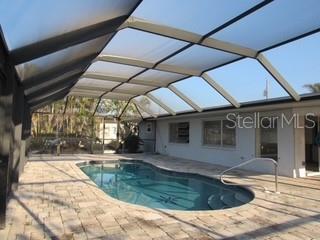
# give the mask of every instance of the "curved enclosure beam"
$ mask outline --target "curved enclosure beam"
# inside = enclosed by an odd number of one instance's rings
[[[285,78],[263,54],[266,51],[319,31],[319,25],[316,18],[313,24],[302,26],[290,37],[290,31],[283,30],[283,34],[270,35],[270,39],[257,38],[257,43],[251,43],[250,35],[244,40],[236,34],[229,36],[228,32],[233,30],[236,25],[247,22],[253,15],[258,15],[277,1],[266,0],[262,1],[243,12],[236,15],[217,26],[209,32],[200,34],[174,27],[168,22],[170,26],[160,24],[132,16],[128,14],[94,25],[69,32],[62,35],[40,41],[36,44],[30,44],[14,50],[10,53],[14,63],[21,63],[89,40],[107,34],[117,36],[116,32],[123,29],[133,32],[137,32],[143,36],[147,33],[168,38],[168,43],[174,39],[186,43],[170,49],[165,53],[167,45],[154,47],[155,40],[149,44],[153,46],[144,50],[148,53],[143,55],[143,44],[148,45],[148,40],[137,38],[141,48],[137,47],[136,52],[129,49],[121,53],[125,56],[118,56],[118,51],[114,50],[109,55],[107,47],[100,56],[92,54],[59,67],[54,67],[32,77],[26,78],[22,83],[25,88],[30,88],[29,99],[37,99],[43,87],[38,84],[49,81],[69,71],[80,68],[84,70],[92,63],[99,65],[91,68],[81,78],[88,78],[88,82],[84,81],[73,88],[71,94],[91,94],[100,98],[109,93],[138,96],[143,95],[149,98],[155,103],[172,115],[179,114],[172,109],[171,102],[166,104],[152,92],[155,88],[166,87],[196,111],[200,112],[205,110],[200,107],[182,91],[176,88],[172,84],[192,76],[200,77],[210,85],[209,89],[217,92],[238,109],[242,102],[245,107],[245,100],[237,99],[228,92],[228,85],[221,81],[219,77],[213,79],[208,71],[248,58],[254,59],[274,78],[293,100],[299,101],[301,97]],[[161,77],[152,79],[153,75],[147,73],[159,71],[183,75],[180,79],[161,81]],[[214,57],[206,57],[206,51],[194,52],[199,48],[208,50],[208,56],[213,49],[222,51],[221,62],[218,54],[217,61]],[[53,92],[63,86],[62,82],[53,83],[51,89],[45,85],[44,89]],[[156,57],[148,54],[152,51],[162,51],[166,56]],[[97,81],[90,82],[90,78],[108,82],[114,82],[120,84],[107,83],[101,84]],[[98,70],[104,71],[103,64],[110,67],[105,74],[98,72]],[[127,65],[119,67],[119,76],[116,76],[118,72],[113,66],[118,65]],[[106,43],[111,49],[114,38]],[[230,59],[227,53],[237,54]],[[126,68],[131,68],[132,74],[126,72]],[[218,35],[222,32],[226,31],[226,36]],[[36,86],[40,89],[30,91]],[[133,69],[143,68],[138,72]],[[126,73],[121,77],[120,71]],[[146,91],[147,87],[154,89]],[[124,43],[120,41],[115,45]],[[108,64],[102,62],[115,63]]]
[[[35,43],[16,49],[10,52],[11,59],[15,65],[30,61],[43,56],[66,48],[77,44],[85,42],[104,35],[115,32],[120,25],[124,22],[129,15],[123,15],[110,20],[109,20],[76,30],[59,36],[54,37]]]
[[[81,76],[83,77],[80,78],[88,78],[92,79],[101,80],[107,81],[114,82],[124,83],[128,81],[128,79],[126,78],[115,76],[100,74],[91,73],[87,73]],[[158,87],[164,85],[160,85],[156,83],[151,82],[147,82],[143,81],[144,82],[134,79],[129,82],[129,83],[133,83],[138,85],[151,86]]]
[[[224,90],[221,86],[211,79],[211,77],[206,74],[201,75],[201,71],[196,71],[191,69],[183,68],[166,64],[158,64],[154,69],[172,73],[177,73],[182,74],[188,76],[200,76],[204,78],[205,75],[206,77],[205,81],[206,81],[220,94],[225,98],[233,105],[238,108],[240,105],[231,95]],[[125,64],[123,65],[134,66],[142,67],[146,68],[148,66],[154,65],[152,63],[144,61],[128,58],[117,56],[115,56],[103,55],[103,60],[105,61],[109,61],[109,60],[114,63]],[[100,76],[100,79],[107,80],[111,80],[112,82],[112,77],[108,79],[108,77],[106,76]],[[192,108],[196,109],[198,111],[202,111],[194,102]],[[88,75],[83,75],[89,77],[91,76],[99,78],[99,76],[95,76],[95,75],[90,74]],[[185,100],[186,99],[185,94],[183,98],[181,99]],[[121,82],[125,82],[124,79],[121,79]],[[142,83],[141,85],[148,85],[150,84],[146,84]],[[186,102],[190,105],[191,101],[188,102],[190,103]],[[159,84],[158,87],[162,87]],[[182,96],[183,94],[184,93],[179,94]],[[141,63],[141,65],[137,64]]]
[[[256,51],[239,45],[226,42],[211,38],[203,38],[203,36],[195,33],[155,23],[139,18],[135,17],[130,17],[125,23],[121,25],[119,29],[127,28],[127,27],[164,36],[167,37],[184,41],[191,43],[200,45],[215,49],[224,51],[236,54],[247,57],[253,58],[257,55]]]
[[[262,53],[259,53],[259,54],[257,57],[258,62],[270,73],[273,77],[284,89],[295,101],[300,101],[301,97],[277,70]]]
[[[204,110],[201,108],[194,102],[183,93],[175,87],[173,85],[169,85],[168,88],[169,89],[179,97],[190,106],[195,110],[199,112],[201,112]]]
[[[52,102],[60,99],[65,97],[68,93],[70,90],[68,86],[67,88],[63,89],[51,94],[51,95],[40,97],[42,98],[36,99],[35,99],[31,102],[29,102],[31,108],[37,107],[38,105],[42,105],[43,102]]]
[[[81,74],[82,73],[77,73],[79,74],[76,74],[67,78],[62,79],[62,80],[46,86],[38,89],[36,91],[29,93],[31,94],[26,94],[26,97],[28,100],[36,97],[40,95],[41,95],[55,91],[58,89],[64,88],[67,85],[71,87],[77,81]]]
[[[228,101],[235,107],[238,108],[240,107],[240,105],[226,90],[210,77],[208,74],[204,73],[203,75],[202,73],[202,78],[211,86],[218,92]]]
[[[134,99],[132,99],[132,102],[136,105],[140,107],[143,111],[147,113],[151,116],[155,118],[157,118],[157,115],[150,111],[142,105],[140,104],[139,103],[139,102]]]
[[[131,66],[139,67],[147,69],[152,69],[173,73],[182,74],[186,75],[199,76],[201,75],[201,71],[197,71],[192,69],[175,66],[167,64],[156,64],[142,60],[125,57],[112,55],[101,55],[96,58],[96,61],[100,61],[109,62],[126,65]]]
[[[122,57],[114,55],[102,55],[104,54],[100,55],[94,60],[97,61],[101,61],[110,62],[127,65],[140,67],[145,68],[149,68],[147,69],[153,68],[154,64],[149,62],[137,59],[130,58],[126,57]]]
[[[45,82],[55,78],[57,78],[66,73],[72,71],[79,69],[81,69],[81,70],[90,64],[91,60],[97,55],[95,54],[91,54],[91,55],[80,58],[63,65],[52,68],[37,75],[30,78],[24,80],[22,83],[25,89],[34,87]]]
[[[152,95],[151,93],[147,93],[146,96],[151,99],[151,100],[157,104],[165,110],[172,115],[176,115],[176,112],[165,104],[160,100]]]

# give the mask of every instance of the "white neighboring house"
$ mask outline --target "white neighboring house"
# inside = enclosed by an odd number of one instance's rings
[[[99,129],[98,132],[98,137],[102,140],[104,139],[104,144],[108,144],[112,141],[117,139],[117,125],[116,121],[112,120],[110,120],[106,119],[104,123],[105,125],[105,127],[103,127],[103,123],[100,123]],[[103,131],[104,133],[104,138],[103,136]]]
[[[308,174],[319,174],[320,159],[319,155],[320,137],[319,119],[320,113],[320,100],[311,100],[298,103],[281,103],[265,105],[259,105],[238,109],[228,110],[210,111],[199,113],[187,113],[174,116],[160,117],[154,120],[156,127],[155,137],[156,139],[156,152],[172,156],[227,166],[233,166],[255,157],[270,157],[276,159],[279,165],[279,174],[284,176],[297,177],[304,177]],[[233,129],[226,128],[226,116],[231,111],[244,117],[247,116],[253,118],[255,114],[259,112],[261,121],[264,116],[273,118],[279,117],[275,125],[271,128],[263,128],[253,127],[245,128],[239,126]],[[259,172],[268,173],[273,173],[273,165],[269,162],[255,162],[243,168]],[[309,122],[306,118],[309,113],[315,114],[313,118],[315,124],[310,128],[306,126]],[[288,121],[292,116],[296,116],[291,122],[282,124],[282,119],[284,115]],[[140,132],[145,129],[140,127]],[[265,125],[267,120],[263,120]]]

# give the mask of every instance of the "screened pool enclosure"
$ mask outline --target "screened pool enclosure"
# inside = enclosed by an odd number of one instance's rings
[[[233,131],[239,135],[223,143],[222,134],[219,134],[222,145],[234,146],[232,150],[219,149],[214,152],[203,147],[200,134],[204,128],[200,118],[193,121],[179,116],[183,114],[187,117],[202,115],[206,112],[249,111],[251,107],[267,108],[273,114],[273,106],[290,106],[290,111],[300,107],[302,120],[308,107],[318,109],[320,97],[320,0],[314,0],[116,0],[17,0],[0,0],[0,229],[5,227],[6,207],[10,192],[17,183],[26,163],[33,131],[41,135],[43,128],[56,139],[62,133],[69,137],[81,135],[83,139],[76,146],[84,146],[88,136],[93,140],[98,133],[94,126],[105,128],[105,119],[116,119],[117,130],[120,122],[143,122],[149,146],[161,154],[200,160],[232,166],[243,156],[256,156],[257,139],[254,131]],[[310,131],[297,130],[291,125],[273,132],[277,142],[268,145],[277,151],[280,174],[293,177],[305,176],[306,165],[317,162],[317,170],[320,174],[320,154],[306,154],[316,150],[313,135],[319,134],[320,125],[318,112],[318,125]],[[182,122],[171,125],[173,142],[189,143],[184,146],[170,143],[168,122],[174,119],[178,115]],[[31,127],[33,118],[43,119],[42,123]],[[212,122],[206,125],[208,129],[218,129]],[[110,128],[114,129],[114,122],[110,122]],[[91,140],[91,150],[95,142]],[[49,125],[54,120],[56,125]],[[213,152],[216,159],[212,159]]]
[[[187,112],[198,112],[226,108],[237,108],[254,104],[265,104],[277,102],[298,101],[317,98],[319,93],[319,54],[320,2],[316,0],[234,1],[217,0],[185,1],[122,0],[118,1],[80,1],[72,0],[67,2],[43,1],[23,1],[15,2],[4,0],[0,9],[0,19],[2,32],[9,55],[23,88],[26,99],[32,112],[56,100],[69,96],[79,96],[95,99],[90,107],[95,115],[100,104],[105,104],[106,98],[129,102],[135,105],[143,118],[175,115]]]

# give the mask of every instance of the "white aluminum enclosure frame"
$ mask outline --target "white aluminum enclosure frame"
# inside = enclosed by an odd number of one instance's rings
[[[234,44],[207,37],[203,38],[201,35],[187,31],[171,27],[150,22],[140,18],[130,17],[125,23],[120,26],[119,30],[127,28],[131,28],[179,40],[211,48],[216,49],[246,57],[256,59],[271,75],[295,101],[300,101],[300,96],[293,88],[275,68],[271,64],[265,57],[263,54],[251,49]],[[97,57],[95,61],[100,61],[109,62],[131,66],[140,67],[146,69],[153,69],[171,73],[176,73],[188,76],[200,76],[222,96],[236,108],[240,108],[240,103],[219,84],[210,77],[206,72],[196,71],[192,69],[185,68],[162,63],[156,64],[138,59],[113,55],[102,54]],[[177,88],[172,88],[172,85],[165,86],[160,84],[155,84],[150,81],[149,83],[131,79],[125,79],[112,76],[97,75],[93,73],[88,73],[83,76],[85,77],[103,80],[115,81],[123,83],[127,82],[149,86],[162,87],[168,87],[170,90],[175,89],[174,93],[190,106],[197,111],[202,111],[202,109],[189,99],[181,92],[178,93]],[[173,115],[177,114],[169,108],[171,107],[165,106],[170,109],[168,112]],[[164,103],[159,104],[159,98],[155,102],[161,106]]]
[[[17,65],[30,64],[32,60],[39,60],[52,54],[90,41],[99,37],[106,37],[105,43],[97,51],[57,66],[53,65],[44,71],[27,77],[20,76],[28,101],[34,109],[43,100],[50,103],[50,96],[56,100],[56,93],[70,95],[91,96],[97,98],[112,98],[117,99],[116,93],[130,95],[133,99],[141,95],[152,98],[154,103],[166,110],[170,115],[181,114],[174,111],[168,102],[164,103],[152,92],[160,88],[165,88],[181,99],[195,111],[200,112],[209,109],[200,107],[196,100],[189,96],[179,87],[175,87],[174,83],[185,80],[187,85],[189,77],[197,77],[211,87],[210,89],[228,101],[235,109],[254,102],[242,102],[225,89],[224,81],[217,81],[210,71],[247,58],[257,61],[260,65],[280,86],[287,94],[285,100],[296,101],[304,99],[290,83],[265,56],[266,51],[320,32],[320,18],[310,18],[305,13],[301,13],[306,19],[296,32],[292,32],[283,28],[282,32],[270,37],[270,41],[266,42],[262,39],[256,38],[257,46],[262,43],[261,48],[237,39],[237,36],[220,37],[219,33],[231,29],[240,22],[250,24],[251,15],[258,15],[269,7],[278,12],[285,8],[287,3],[281,6],[275,5],[275,1],[267,0],[250,4],[246,8],[239,7],[239,11],[230,14],[230,18],[210,27],[210,23],[202,22],[208,32],[199,34],[183,28],[179,23],[175,24],[174,20],[165,24],[152,21],[135,16],[135,9],[143,5],[143,0],[139,0],[133,3],[122,0],[127,9],[123,9],[123,14],[101,22],[76,29],[72,29],[68,32],[51,36],[46,39],[13,49],[9,53],[11,61]],[[127,55],[125,51],[120,55],[116,50],[110,54],[105,49],[111,45],[120,31],[129,29],[148,35],[152,38],[158,36],[160,44],[172,44],[168,49],[167,54],[163,51],[160,59],[155,57],[138,57],[140,48]],[[193,46],[202,48],[199,54],[205,53],[201,63],[192,63],[198,59],[190,59],[184,62],[177,58],[177,65],[172,59],[181,53],[186,54],[192,53],[200,59],[201,55],[195,54],[196,47],[189,52]],[[128,73],[123,77],[109,63],[108,75],[89,67],[94,63],[101,64],[97,69],[103,70],[103,62],[113,63],[120,66],[119,71],[126,71],[128,65]],[[310,13],[317,14],[313,4],[300,3],[309,6]],[[158,44],[158,49],[152,49],[152,43],[145,42],[151,45],[146,48],[149,52],[155,50],[161,51],[162,47]],[[212,101],[212,110],[226,107],[221,105],[217,106]],[[98,85],[90,84],[91,79],[102,81]],[[212,57],[204,56],[208,55],[217,53],[217,61]],[[264,99],[259,98],[256,102],[266,103]],[[145,59],[156,58],[156,61],[145,61]],[[123,86],[128,83],[138,85],[131,88],[131,85]],[[296,13],[289,9],[290,16]],[[65,78],[74,75],[75,79]],[[297,3],[295,9],[299,9],[299,3]],[[268,20],[261,18],[261,23]],[[84,80],[77,84],[79,78]],[[49,81],[51,87],[45,86]],[[141,53],[143,53],[143,44],[141,47]],[[174,43],[179,43],[175,48]],[[142,44],[144,39],[140,38]],[[4,32],[4,37],[8,34]],[[135,73],[131,75],[131,70]]]

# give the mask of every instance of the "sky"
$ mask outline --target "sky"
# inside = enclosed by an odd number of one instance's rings
[[[124,0],[113,2],[98,0],[93,1],[85,0],[71,0],[66,4],[51,0],[46,1],[36,0],[31,3],[26,0],[17,0],[14,5],[12,1],[6,0],[0,0],[0,24],[11,49],[17,48],[29,43],[64,32],[77,27],[98,22],[110,18],[114,14],[121,14],[121,11],[111,12],[121,6],[127,6]],[[253,14],[210,36],[210,37],[258,50],[319,27],[320,23],[320,0],[282,0],[275,1]],[[205,35],[227,21],[263,1],[261,0],[160,0],[144,0],[132,15],[150,21]],[[274,66],[300,95],[308,92],[304,84],[320,83],[320,32],[305,38],[263,53]],[[284,97],[288,95],[276,81],[264,69],[255,59],[244,59],[208,72],[211,77],[240,102],[260,100],[265,99],[264,92],[267,85],[269,98]],[[103,51],[104,54],[120,55],[126,57],[132,57],[155,63],[189,43],[131,29],[124,29],[117,34]],[[240,56],[199,46],[193,46],[175,57],[168,59],[165,63],[189,68],[200,71],[208,68],[213,64],[218,65],[222,61],[235,59]],[[174,84],[172,84],[192,99],[201,107],[215,107],[229,103],[213,90],[208,84],[198,77],[193,77]],[[161,89],[154,92],[154,95],[171,105],[173,109],[178,111],[189,110],[189,106],[183,102],[168,90]],[[115,65],[109,66],[96,62],[90,69],[101,69],[118,71],[124,76],[133,71],[133,67],[121,68]]]

